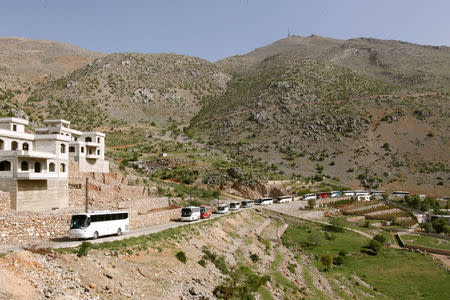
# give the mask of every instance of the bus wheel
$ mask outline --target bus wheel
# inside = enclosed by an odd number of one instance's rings
[[[117,232],[117,236],[123,235],[122,234],[122,232],[121,228],[118,228]]]
[[[96,230],[93,235],[93,238],[94,240],[98,238],[99,236],[98,232]]]

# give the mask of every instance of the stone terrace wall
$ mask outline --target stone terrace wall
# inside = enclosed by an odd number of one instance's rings
[[[10,195],[10,194],[6,192],[0,191],[0,212],[5,212],[9,210],[11,206],[10,200],[11,202]]]
[[[138,228],[149,227],[162,224],[169,223],[170,221],[179,220],[181,216],[181,208],[174,208],[170,209],[157,212],[146,214],[136,214],[135,216],[133,213],[130,217],[130,227],[134,228]]]
[[[47,241],[53,238],[57,238],[67,236],[71,215],[80,211],[81,210],[67,209],[62,209],[43,213],[23,212],[16,212],[12,211],[3,213],[0,213],[0,248],[8,244],[21,245],[32,245],[43,241]]]
[[[83,212],[82,209],[66,208],[68,209],[55,210],[44,213],[22,212],[6,212],[0,213],[0,249],[10,247],[11,245],[20,246],[31,246],[39,243],[46,242],[52,239],[67,237],[71,215],[77,213]],[[172,220],[179,219],[181,215],[181,208],[170,207],[164,210],[142,214],[130,210],[130,230],[168,223]]]

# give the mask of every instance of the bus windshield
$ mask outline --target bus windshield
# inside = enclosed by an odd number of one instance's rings
[[[237,204],[235,203],[230,203],[230,208],[235,208]]]
[[[182,216],[184,217],[188,217],[192,215],[192,210],[189,208],[183,208],[182,211]]]
[[[84,228],[88,226],[88,217],[85,215],[73,215],[71,221],[71,229],[80,229]]]

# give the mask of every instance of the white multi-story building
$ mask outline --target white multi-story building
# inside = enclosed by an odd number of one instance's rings
[[[70,129],[70,122],[63,120],[52,120],[44,121],[46,127],[37,129],[35,134],[26,132],[25,128],[28,124],[27,120],[15,118],[0,118],[0,189],[11,194],[11,208],[20,211],[33,211],[64,207],[68,206],[68,174],[69,158],[77,163],[81,172],[109,172],[109,164],[104,159],[104,134],[97,132],[82,132]]]

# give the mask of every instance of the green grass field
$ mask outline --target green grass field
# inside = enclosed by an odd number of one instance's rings
[[[448,250],[450,250],[450,241],[445,239],[441,239],[434,237],[430,236],[412,235],[402,235],[401,238],[404,242],[405,243],[415,245],[428,247],[433,248]]]
[[[419,253],[397,249],[385,248],[376,256],[369,256],[361,252],[362,247],[368,244],[368,239],[353,232],[333,233],[334,237],[332,240],[325,238],[325,231],[318,225],[307,223],[290,225],[283,236],[283,244],[292,249],[298,249],[307,253],[314,254],[317,260],[314,264],[320,269],[324,270],[319,260],[323,254],[328,253],[335,256],[342,250],[348,253],[342,265],[333,267],[331,271],[322,273],[328,277],[337,278],[344,277],[350,279],[352,275],[356,275],[371,286],[373,290],[369,292],[376,298],[381,296],[376,293],[382,293],[388,299],[448,299],[450,295],[450,274],[442,269],[429,257]],[[308,242],[317,241],[317,236],[320,236],[316,247],[307,246]]]

